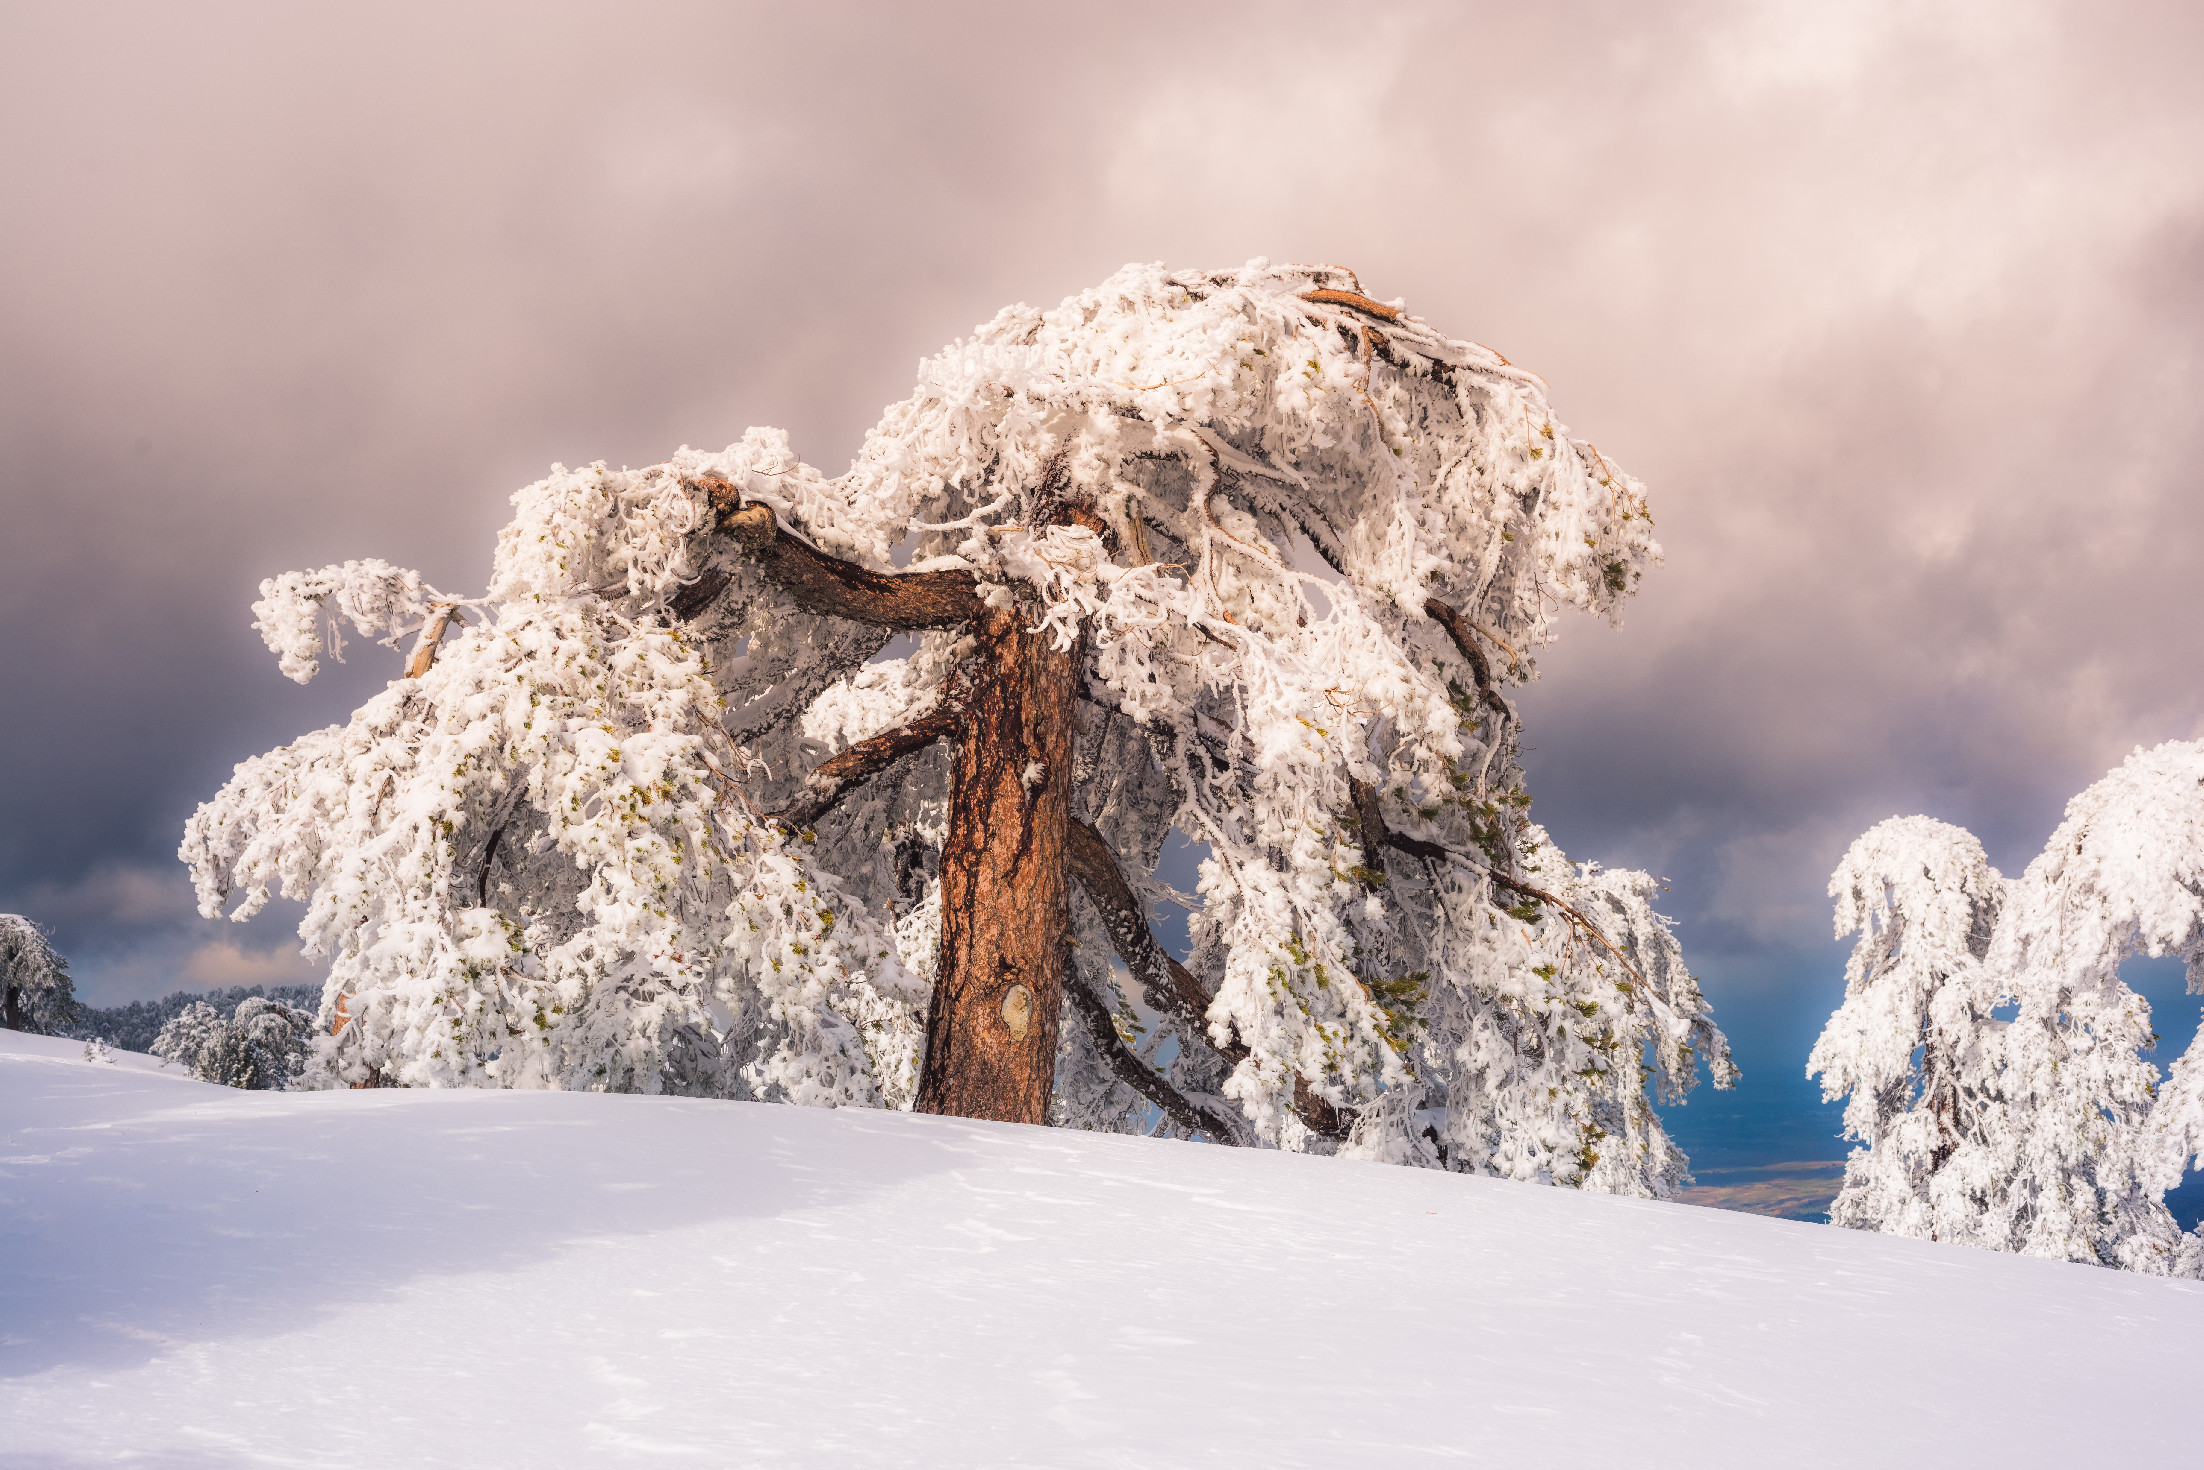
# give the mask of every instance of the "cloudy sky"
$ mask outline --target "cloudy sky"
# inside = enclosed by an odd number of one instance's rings
[[[2194,7],[1813,5],[895,7],[458,5],[0,5],[0,770],[0,906],[53,925],[91,1001],[310,975],[277,914],[236,929],[196,920],[174,850],[183,820],[239,760],[341,716],[396,669],[371,646],[303,691],[279,677],[246,612],[261,576],[372,554],[456,590],[480,585],[509,493],[553,461],[643,463],[775,423],[816,463],[837,469],[922,356],[1014,300],[1050,304],[1134,259],[1208,268],[1258,256],[1351,264],[1371,290],[1545,375],[1564,420],[1648,482],[1668,558],[1621,629],[1570,626],[1527,699],[1537,811],[1571,854],[1654,868],[1749,1073],[1735,1108],[1823,1129],[1797,1072],[1840,987],[1823,885],[1848,840],[1881,816],[1920,810],[1973,828],[2008,873],[2026,865],[2070,796],[2137,745],[2204,734],[2194,586],[2203,539],[2204,364],[2204,25]],[[2152,989],[2171,1040],[2196,1024],[2175,983]]]

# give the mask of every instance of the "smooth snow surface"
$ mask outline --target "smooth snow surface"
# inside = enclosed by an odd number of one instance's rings
[[[1769,1219],[1361,1163],[883,1113],[548,1092],[432,1091],[241,1093],[191,1082],[133,1056],[87,1064],[80,1045],[0,1032],[0,1464],[19,1465],[603,1466],[642,1463],[839,1466],[2000,1465],[2192,1463],[2200,1442],[2188,1381],[2204,1334],[2204,1286]]]

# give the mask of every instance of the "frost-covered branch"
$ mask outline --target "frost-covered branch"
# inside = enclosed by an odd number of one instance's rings
[[[419,574],[376,559],[343,562],[312,572],[293,572],[262,581],[260,600],[254,603],[255,627],[278,658],[283,674],[302,685],[313,677],[323,650],[342,661],[341,623],[349,621],[360,634],[394,647],[403,630],[438,620],[438,637],[450,615],[451,602],[422,582]],[[321,621],[325,612],[329,618],[325,634]]]
[[[1088,824],[1074,821],[1070,827],[1066,856],[1073,875],[1105,921],[1112,945],[1153,1006],[1171,1016],[1188,1034],[1201,1039],[1235,1064],[1247,1051],[1232,1040],[1229,1031],[1213,1031],[1206,1016],[1210,998],[1197,979],[1154,938],[1142,903],[1125,878],[1105,839]]]
[[[1074,821],[1071,825],[1066,855],[1074,878],[1102,917],[1112,945],[1153,1006],[1174,1018],[1187,1039],[1205,1044],[1230,1066],[1246,1060],[1249,1050],[1225,1032],[1220,1037],[1205,1017],[1210,998],[1197,979],[1155,939],[1143,907],[1105,841],[1090,825]],[[1325,1099],[1309,1090],[1304,1081],[1294,1088],[1293,1108],[1312,1132],[1325,1137],[1345,1137],[1348,1120]]]
[[[956,710],[942,706],[906,725],[859,742],[821,764],[807,779],[805,795],[770,816],[771,821],[791,831],[802,832],[830,811],[851,792],[905,758],[952,734],[957,726]]]
[[[1115,1077],[1163,1112],[1180,1129],[1190,1135],[1199,1134],[1218,1144],[1239,1145],[1242,1129],[1227,1118],[1186,1098],[1132,1052],[1119,1034],[1109,1008],[1075,976],[1066,984],[1066,1000],[1080,1017],[1098,1054]]]
[[[445,603],[438,605],[423,628],[404,671],[404,677],[417,679],[425,675],[433,665],[440,645],[453,619],[456,609],[455,604]]]
[[[1504,718],[1513,719],[1513,712],[1498,695],[1496,683],[1485,655],[1476,645],[1473,633],[1481,633],[1511,655],[1511,666],[1515,659],[1514,651],[1490,633],[1484,633],[1452,607],[1435,598],[1425,600],[1424,612],[1441,624],[1458,651],[1470,665],[1481,697],[1493,705]]]
[[[761,569],[806,611],[902,631],[951,627],[971,620],[983,605],[971,573],[958,571],[886,573],[870,571],[805,544],[780,525],[772,508],[762,503],[742,504],[724,478],[705,476],[695,482],[709,493],[720,514],[719,529],[746,550]]]
[[[1381,852],[1388,847],[1431,862],[1450,863],[1534,902],[1554,908],[1589,939],[1613,956],[1640,985],[1645,982],[1636,965],[1608,938],[1599,925],[1562,897],[1439,844],[1395,832],[1385,823],[1376,790],[1366,782],[1349,781],[1356,817],[1365,839],[1365,862],[1374,886],[1382,885],[1387,877]]]

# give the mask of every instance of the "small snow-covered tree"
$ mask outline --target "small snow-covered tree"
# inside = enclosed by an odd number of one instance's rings
[[[1925,818],[1891,819],[1856,842],[1832,881],[1839,935],[1859,931],[1844,1001],[1808,1062],[1832,1098],[1849,1092],[1847,1133],[1859,1141],[1832,1216],[1842,1224],[2156,1273],[2204,1274],[2204,1248],[2181,1233],[2162,1202],[2204,1140],[2204,1045],[2192,1046],[2163,1090],[2146,1053],[2155,1043],[2147,1004],[2118,977],[2121,963],[2134,954],[2183,956],[2196,991],[2204,948],[2204,742],[2172,743],[2141,751],[2074,799],[2043,852],[2017,881],[2001,880],[1971,835]]]
[[[250,996],[227,1018],[205,1001],[192,1003],[164,1026],[152,1045],[152,1053],[185,1069],[202,1081],[248,1090],[283,1090],[300,1071],[305,1061],[308,1039],[315,1029],[312,1015],[263,996]]]
[[[1366,295],[1348,271],[1254,264],[1208,275],[1137,266],[1047,312],[1014,306],[932,360],[840,478],[823,477],[774,429],[640,470],[564,469],[518,493],[486,597],[459,600],[383,563],[353,563],[264,583],[258,625],[295,679],[313,674],[322,615],[388,641],[422,628],[406,675],[352,718],[249,763],[191,822],[183,849],[210,915],[242,889],[241,918],[279,889],[308,901],[302,937],[331,963],[321,1075],[421,1083],[582,1086],[851,1103],[1325,1150],[1637,1193],[1664,1193],[1684,1172],[1645,1091],[1680,1097],[1704,1063],[1727,1086],[1728,1052],[1643,875],[1571,865],[1527,817],[1510,686],[1565,607],[1612,618],[1658,552],[1641,488],[1554,421],[1539,378]],[[1174,828],[1206,847],[1189,960],[1168,956],[1148,929],[1158,858]]]
[[[76,1020],[79,1012],[66,960],[55,950],[48,935],[36,923],[20,915],[0,914],[0,1027],[39,1034],[59,1034]]]
[[[1828,1098],[1846,1096],[1845,1133],[1858,1142],[1830,1216],[1837,1225],[1985,1245],[1990,1193],[1997,1187],[1995,1155],[2004,1119],[1998,1076],[1996,990],[1983,963],[2007,887],[1971,833],[1918,815],[1883,821],[1851,845],[1830,883],[1839,935],[1860,934],[1847,968],[1845,998],[1810,1054],[1808,1075],[1820,1075]]]

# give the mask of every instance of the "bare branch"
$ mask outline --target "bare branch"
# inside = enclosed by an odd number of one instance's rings
[[[949,628],[970,620],[983,608],[971,573],[958,571],[887,574],[874,572],[818,551],[780,527],[772,509],[761,503],[744,504],[734,486],[722,477],[706,475],[687,482],[707,493],[717,515],[717,531],[732,538],[754,559],[762,571],[807,611],[895,629]]]
[[[425,675],[433,665],[438,648],[455,614],[456,604],[443,603],[437,605],[434,613],[423,628],[404,670],[404,678],[419,678]]]
[[[1156,942],[1141,902],[1133,892],[1108,845],[1095,828],[1074,820],[1069,825],[1065,851],[1072,874],[1102,917],[1115,950],[1152,1002],[1178,1022],[1184,1034],[1212,1048],[1229,1065],[1236,1065],[1250,1054],[1246,1046],[1234,1040],[1220,1044],[1211,1038],[1206,1017],[1210,997],[1195,976]],[[1293,1109],[1314,1132],[1330,1138],[1344,1138],[1354,1116],[1329,1104],[1300,1077],[1295,1076]]]
[[[1434,598],[1426,600],[1424,612],[1442,625],[1465,660],[1471,664],[1481,692],[1490,700],[1497,701],[1496,689],[1488,662],[1471,637],[1472,632],[1478,633],[1509,654],[1511,675],[1521,662],[1513,648],[1488,630],[1464,616],[1454,608]]]
[[[1397,320],[1401,314],[1401,308],[1389,306],[1357,293],[1328,288],[1320,288],[1301,293],[1299,299],[1313,303],[1342,305],[1389,322]]]
[[[1206,1012],[1210,998],[1195,976],[1162,948],[1149,928],[1144,906],[1130,887],[1107,843],[1093,827],[1075,820],[1070,823],[1065,850],[1072,873],[1102,917],[1117,953],[1154,1003],[1172,1015],[1186,1031],[1203,1039],[1234,1065],[1246,1055],[1246,1049],[1233,1042],[1220,1046],[1208,1039]]]
[[[823,763],[807,780],[808,790],[791,805],[766,819],[793,831],[802,832],[835,806],[847,795],[895,763],[955,731],[955,714],[946,704],[904,726],[856,743]]]
[[[1189,1100],[1130,1050],[1118,1033],[1109,1009],[1091,992],[1074,971],[1067,972],[1066,995],[1088,1029],[1098,1053],[1117,1078],[1164,1112],[1174,1124],[1190,1133],[1199,1132],[1218,1144],[1237,1145],[1243,1141],[1239,1129],[1228,1119]]]

